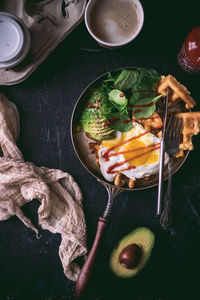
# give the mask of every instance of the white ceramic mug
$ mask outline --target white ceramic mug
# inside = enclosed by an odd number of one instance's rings
[[[85,22],[87,29],[93,38],[101,45],[108,48],[114,48],[122,46],[134,40],[141,30],[143,25],[144,19],[144,13],[143,8],[139,0],[89,0],[85,10]]]

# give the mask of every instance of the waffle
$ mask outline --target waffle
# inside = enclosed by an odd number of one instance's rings
[[[133,121],[135,121],[141,124],[144,128],[146,130],[151,132],[152,131],[158,130],[158,129],[162,128],[163,124],[162,119],[158,114],[159,113],[154,112],[153,115],[148,118],[134,119],[133,117]]]
[[[190,96],[190,92],[188,91],[186,87],[179,83],[172,75],[167,75],[169,76],[162,76],[162,79],[159,84],[157,89],[158,93],[164,95],[162,96],[166,96],[166,90],[169,86],[169,105],[173,106],[177,104],[180,100],[182,100],[186,103],[185,104],[186,109],[193,108],[196,104],[196,103],[192,97]]]
[[[200,130],[200,112],[187,112],[183,113],[178,113],[177,116],[183,120],[182,129],[182,133],[183,139],[179,146],[180,149],[187,150],[191,150],[193,149],[192,136],[198,134]]]
[[[125,186],[123,185],[128,185],[128,187],[132,189],[134,187],[135,183],[135,181],[133,179],[129,178],[123,174],[119,173],[115,176],[114,182],[115,186],[120,187]]]

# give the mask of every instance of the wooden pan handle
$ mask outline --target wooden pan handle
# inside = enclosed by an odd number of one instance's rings
[[[75,292],[75,298],[76,300],[81,299],[84,295],[86,289],[90,280],[93,268],[94,263],[98,252],[99,246],[103,236],[103,234],[107,225],[108,220],[106,218],[100,217],[98,221],[97,229],[95,238],[92,247],[86,260],[81,270],[78,278],[76,283]]]

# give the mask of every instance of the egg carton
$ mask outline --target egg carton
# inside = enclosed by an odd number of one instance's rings
[[[10,1],[5,0],[0,2],[0,11],[7,12],[15,15],[23,21],[29,30],[31,37],[31,46],[28,54],[24,61],[17,66],[11,69],[0,69],[0,85],[11,85],[19,83],[23,81],[30,76],[33,72],[48,56],[65,37],[82,21],[87,0],[8,0]]]

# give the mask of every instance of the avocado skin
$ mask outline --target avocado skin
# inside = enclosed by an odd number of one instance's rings
[[[117,247],[112,251],[110,259],[110,267],[113,272],[117,277],[126,278],[132,277],[138,274],[143,268],[147,262],[150,257],[154,244],[155,240],[155,236],[151,230],[145,227],[139,227],[121,239],[117,245]],[[120,264],[119,260],[119,256],[122,250],[129,245],[134,243],[137,244],[142,248],[142,255],[140,261],[137,265],[137,266],[131,269],[126,268],[122,265]]]

